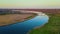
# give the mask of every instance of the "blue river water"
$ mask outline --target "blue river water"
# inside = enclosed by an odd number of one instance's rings
[[[0,34],[27,34],[28,31],[36,27],[41,26],[47,23],[48,21],[48,17],[46,16],[37,16],[33,18],[32,19],[21,22],[22,23],[18,22],[18,23],[5,26],[1,26],[0,29]]]

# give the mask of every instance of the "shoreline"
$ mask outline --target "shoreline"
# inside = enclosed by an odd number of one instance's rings
[[[31,19],[37,15],[31,14],[30,16],[28,14],[24,16],[28,16],[25,18],[21,20],[21,19],[19,19],[21,17],[21,18],[24,17],[22,16],[23,17],[19,16],[20,14],[18,14],[14,16],[17,16],[18,19],[15,19],[16,21],[15,22],[9,22],[9,23],[6,23],[6,22],[2,23],[4,19],[2,19],[2,22],[0,22],[0,26],[5,26],[5,25],[13,24],[17,22],[21,22],[21,21],[24,21],[29,19]],[[0,18],[3,18],[1,16],[3,16],[5,18],[5,15],[0,15]],[[11,14],[12,16],[14,15]],[[9,14],[8,17],[9,17]],[[12,18],[11,16],[10,16]],[[15,18],[13,17],[13,18]],[[7,21],[7,20],[5,19]],[[23,14],[24,15],[24,14]],[[7,15],[6,15],[7,16]],[[18,15],[18,16],[17,16]],[[18,19],[19,19],[19,20]],[[1,21],[1,20],[0,21]]]
[[[41,28],[42,27],[46,25],[44,24],[47,24],[49,22],[49,16],[45,14],[45,16],[47,16],[48,17],[48,21],[42,25],[40,26],[34,27],[33,29],[28,31],[27,34],[29,34],[32,30]],[[45,13],[40,14],[44,16],[43,14]]]
[[[37,28],[37,29],[33,29],[28,33],[31,34],[32,34],[36,32],[36,33],[47,34],[49,34],[50,31],[51,34],[55,33],[56,34],[60,32],[59,26],[60,26],[59,22],[60,22],[59,18],[60,20],[60,14],[46,14],[50,16],[50,18],[47,24],[46,24],[42,27]],[[35,31],[37,30],[38,32]],[[45,33],[45,32],[46,32],[47,33]]]
[[[13,23],[13,24],[17,22],[25,21],[31,19],[37,15],[37,16],[44,16],[44,15],[47,16],[48,16],[41,12],[36,12],[36,11],[24,11],[23,9],[22,11],[15,11],[15,12],[13,11],[15,14],[16,12],[20,12],[20,14],[17,13],[17,15],[15,15],[15,17],[16,19],[14,19],[15,21],[12,22],[10,21],[10,22],[7,22],[5,21],[4,23],[2,19],[2,22],[1,22],[2,24],[0,24],[0,26],[10,25],[9,24]],[[29,17],[23,19],[20,19],[20,17],[22,18],[22,17],[24,17],[28,15]],[[14,18],[14,15],[13,14],[11,14],[8,12],[9,13],[7,17],[9,17],[9,15],[13,15],[13,18]],[[21,15],[21,16],[20,16],[20,14],[24,14],[24,16]],[[6,15],[0,15],[0,16],[4,16],[5,17]],[[10,16],[11,18],[10,19],[12,19],[13,20],[12,17]],[[30,16],[28,14],[32,14]],[[4,19],[7,20],[7,19]],[[27,14],[25,15],[25,14]],[[8,23],[10,23],[8,24]],[[22,17],[21,16],[22,16]],[[1,18],[1,17],[0,17]],[[9,18],[8,18],[9,19]],[[19,20],[18,20],[19,19]],[[0,20],[1,21],[1,20]],[[3,23],[2,22],[3,22]]]

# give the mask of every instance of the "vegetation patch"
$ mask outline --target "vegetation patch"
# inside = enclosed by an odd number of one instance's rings
[[[32,31],[28,33],[31,34],[60,34],[60,14],[48,14],[50,17],[49,22],[42,27],[41,27],[37,29],[32,29]]]

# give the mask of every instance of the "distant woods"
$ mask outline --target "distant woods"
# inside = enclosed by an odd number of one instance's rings
[[[14,11],[7,9],[3,9],[1,10],[0,8],[0,15],[12,14],[21,14],[20,11]]]

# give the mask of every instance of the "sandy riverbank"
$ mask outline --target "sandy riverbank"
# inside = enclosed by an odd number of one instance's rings
[[[36,15],[32,14],[9,14],[7,15],[0,15],[0,26],[11,24],[18,22],[23,21]]]

